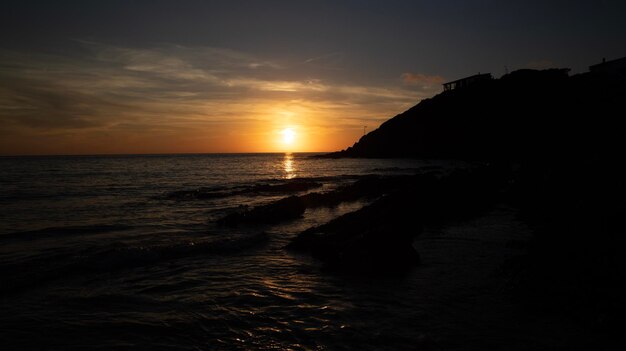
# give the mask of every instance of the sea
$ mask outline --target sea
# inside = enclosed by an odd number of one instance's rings
[[[272,225],[227,227],[217,225],[215,221],[232,212],[309,192],[326,192],[366,175],[411,174],[446,166],[438,162],[403,159],[327,159],[299,153],[275,154],[214,154],[4,157],[0,159],[0,344],[1,350],[82,350],[86,349],[207,350],[305,350],[414,349],[432,325],[432,298],[423,287],[429,283],[419,271],[400,276],[350,277],[325,272],[314,258],[284,249],[291,239],[300,232],[367,205],[367,200],[352,201],[328,208],[307,209],[301,218]],[[301,188],[280,187],[284,184],[310,184]]]

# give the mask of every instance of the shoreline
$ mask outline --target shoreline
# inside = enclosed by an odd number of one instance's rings
[[[547,170],[526,165],[510,167],[492,164],[453,172],[446,175],[425,174],[374,179],[370,184],[376,191],[355,188],[362,198],[368,197],[373,201],[359,210],[345,214],[324,224],[304,230],[287,244],[286,250],[308,255],[321,264],[320,273],[340,276],[346,279],[376,279],[389,276],[428,275],[424,280],[440,286],[442,290],[432,292],[435,296],[447,289],[451,292],[455,307],[446,312],[449,319],[463,321],[467,327],[448,331],[448,335],[426,335],[420,340],[434,349],[463,346],[453,341],[482,324],[485,337],[494,337],[483,345],[491,347],[511,349],[548,348],[557,345],[562,348],[588,348],[607,347],[623,341],[614,326],[623,306],[614,279],[621,266],[617,264],[604,273],[602,264],[572,264],[570,252],[577,250],[588,227],[572,228],[570,214],[561,217],[567,206],[554,213],[554,206],[563,206],[569,197],[559,197],[548,208],[535,205],[559,195],[560,190],[540,191],[548,184],[540,175]],[[349,201],[335,192],[319,196],[321,200],[313,206],[335,206],[335,202],[325,200]],[[586,212],[585,223],[607,215],[600,212]],[[306,199],[316,193],[292,197],[289,201],[306,205]],[[489,291],[480,291],[481,285],[471,277],[480,273]],[[467,283],[475,289],[473,297],[454,290],[467,288]],[[278,220],[298,220],[298,211]],[[601,282],[594,278],[598,274],[611,276],[609,281]],[[586,251],[587,259],[598,260],[597,253]],[[556,177],[564,170],[554,166],[551,176]],[[594,243],[595,250],[607,250],[606,244]],[[477,305],[456,306],[471,298]],[[612,295],[606,296],[603,289],[614,289]],[[513,339],[518,340],[515,346],[507,344]],[[594,301],[609,298],[599,304]],[[572,276],[577,271],[581,278]],[[612,230],[611,225],[602,230]]]

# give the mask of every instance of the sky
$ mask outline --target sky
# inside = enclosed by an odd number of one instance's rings
[[[516,69],[572,68],[572,73],[585,72],[590,64],[626,56],[626,1],[449,1],[392,0],[376,1],[272,1],[137,1],[53,1],[3,0],[0,6],[0,155],[245,152],[332,151],[346,148],[387,119],[442,91],[443,82],[478,73],[491,72],[496,78]]]

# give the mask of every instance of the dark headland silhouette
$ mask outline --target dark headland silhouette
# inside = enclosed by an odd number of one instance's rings
[[[377,129],[362,137],[357,143],[345,150],[325,155],[327,157],[386,157],[447,158],[483,160],[516,160],[532,158],[575,157],[608,155],[614,153],[622,141],[621,128],[615,128],[622,124],[625,83],[622,69],[609,70],[568,76],[568,69],[528,70],[519,70],[506,75],[499,79],[481,79],[465,86],[443,92],[432,98],[424,100],[417,105],[385,122]]]

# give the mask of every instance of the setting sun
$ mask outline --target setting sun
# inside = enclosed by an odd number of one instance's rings
[[[296,134],[292,128],[287,128],[281,131],[283,144],[284,143],[290,145],[294,143],[296,135]]]

